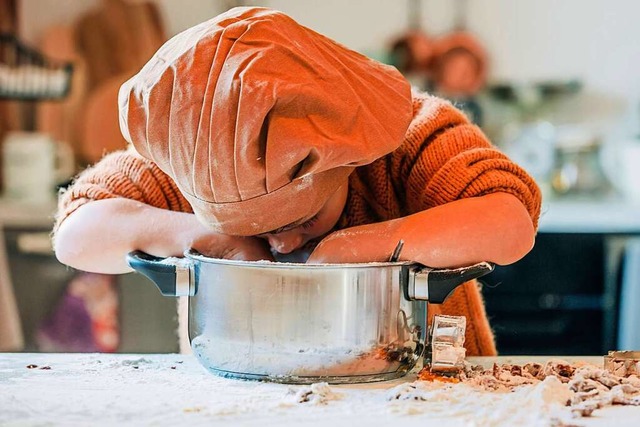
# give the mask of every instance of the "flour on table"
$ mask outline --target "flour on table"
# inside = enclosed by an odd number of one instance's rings
[[[444,419],[449,418],[462,419],[471,425],[484,426],[547,426],[555,420],[570,419],[572,414],[566,411],[566,405],[572,397],[573,393],[555,377],[550,377],[533,386],[521,387],[512,392],[502,391],[488,391],[463,383],[453,384],[419,381],[409,384],[402,384],[389,391],[386,398],[390,401],[390,409],[395,412],[409,414],[427,414],[431,417]]]
[[[326,404],[331,401],[341,399],[343,395],[332,390],[328,383],[324,382],[320,383],[314,383],[310,385],[296,388],[293,387],[289,389],[287,396],[283,399],[282,406],[288,406],[292,404],[309,403],[309,404],[318,405]]]
[[[586,364],[573,365],[563,360],[551,360],[544,364],[528,363],[524,365],[496,364],[489,370],[467,364],[457,377],[458,383],[452,384],[449,377],[443,377],[449,382],[419,380],[412,383],[401,384],[390,390],[387,396],[394,410],[407,413],[421,413],[426,410],[431,414],[459,418],[468,417],[470,423],[486,426],[509,425],[571,425],[573,419],[592,415],[594,410],[613,405],[627,405],[640,406],[640,380],[637,376],[619,377],[602,368]],[[426,370],[417,376],[432,379],[433,375]]]
[[[534,427],[541,426],[580,425],[581,418],[594,410],[593,421],[604,421],[600,425],[618,425],[605,415],[608,410],[631,415],[632,421],[627,426],[640,419],[640,412],[623,412],[619,405],[640,405],[640,380],[637,376],[618,377],[592,365],[568,364],[558,361],[546,364],[496,365],[489,369],[467,366],[459,383],[417,380],[415,372],[402,379],[378,383],[331,386],[325,383],[298,386],[221,378],[206,371],[193,356],[178,355],[34,354],[14,355],[0,354],[0,425],[107,426],[117,425],[172,426],[176,425],[228,427],[277,425],[282,427],[319,426],[345,427],[355,425],[374,427],[415,424],[421,427],[517,426]],[[51,370],[29,369],[28,365],[49,366]]]

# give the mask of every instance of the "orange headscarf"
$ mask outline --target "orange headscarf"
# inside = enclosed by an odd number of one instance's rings
[[[176,182],[200,220],[216,231],[234,235],[255,235],[289,224],[317,211],[346,179],[354,167],[369,163],[399,147],[412,116],[410,86],[397,70],[369,59],[297,23],[283,13],[263,8],[235,8],[227,12],[178,34],[162,46],[141,71],[122,86],[119,93],[120,125],[123,134],[143,156],[153,161]]]

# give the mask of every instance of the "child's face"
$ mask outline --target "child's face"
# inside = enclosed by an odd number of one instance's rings
[[[338,189],[317,213],[312,212],[306,217],[301,220],[268,233],[260,234],[258,237],[266,239],[271,247],[278,252],[282,254],[288,254],[301,247],[311,240],[325,235],[333,228],[340,217],[344,208],[346,201],[349,187],[345,184]]]

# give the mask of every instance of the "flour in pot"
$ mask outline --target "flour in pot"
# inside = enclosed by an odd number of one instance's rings
[[[359,348],[349,347],[340,348],[336,347],[327,348],[317,347],[300,348],[300,346],[270,343],[252,343],[215,340],[213,341],[203,336],[197,336],[192,341],[192,347],[195,355],[200,358],[204,366],[218,370],[244,374],[249,373],[277,377],[316,375],[319,371],[324,376],[370,373],[374,374],[384,371],[393,363],[398,362],[378,355],[380,349],[372,349],[371,345]]]

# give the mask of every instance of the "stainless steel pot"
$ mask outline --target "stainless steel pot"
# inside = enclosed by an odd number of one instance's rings
[[[332,383],[349,383],[387,380],[403,376],[412,368],[423,354],[427,332],[427,302],[440,303],[461,283],[486,274],[494,268],[487,262],[455,270],[436,270],[405,262],[318,265],[287,263],[235,261],[208,258],[190,250],[183,258],[157,258],[141,252],[133,252],[128,255],[129,264],[154,282],[163,294],[169,296],[189,296],[189,335],[192,348],[200,363],[215,374],[237,378],[266,380],[289,383],[310,383],[321,381]]]

